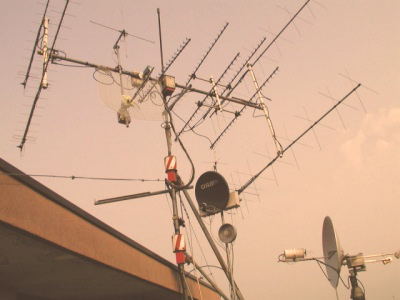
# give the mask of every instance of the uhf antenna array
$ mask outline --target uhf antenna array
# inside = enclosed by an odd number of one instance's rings
[[[205,91],[192,86],[191,80],[205,80],[197,77],[197,72],[225,31],[229,23],[225,24],[184,85],[175,82],[175,77],[167,75],[167,71],[184,50],[191,40],[187,38],[164,67],[163,58],[160,13],[158,9],[161,62],[161,73],[156,77],[151,77],[155,67],[147,66],[143,72],[129,71],[123,68],[120,57],[119,44],[126,36],[132,36],[148,42],[152,41],[129,34],[124,30],[119,30],[97,23],[93,23],[119,32],[119,36],[113,47],[117,58],[117,66],[111,67],[87,61],[70,58],[65,54],[61,55],[55,47],[57,38],[69,1],[67,0],[54,40],[50,48],[47,44],[48,31],[46,14],[49,1],[47,3],[41,26],[40,25],[31,59],[25,79],[22,85],[26,87],[34,54],[38,53],[43,56],[43,64],[41,81],[33,103],[31,111],[22,140],[18,147],[22,150],[26,141],[33,115],[42,90],[48,87],[47,72],[49,64],[59,61],[65,61],[108,73],[116,73],[119,79],[121,103],[117,112],[118,122],[127,126],[131,121],[129,109],[141,105],[153,93],[157,94],[163,107],[163,127],[165,131],[167,148],[167,155],[164,160],[167,177],[165,181],[166,187],[163,191],[146,192],[94,201],[96,205],[121,201],[162,194],[168,194],[172,200],[174,233],[173,242],[182,285],[183,298],[188,299],[188,293],[185,276],[184,263],[189,262],[197,267],[196,263],[186,249],[184,237],[180,232],[180,228],[184,223],[177,206],[177,195],[183,193],[230,284],[232,299],[245,299],[234,279],[231,255],[232,249],[231,244],[236,237],[236,230],[232,225],[225,223],[223,215],[225,211],[239,206],[239,195],[246,189],[270,166],[277,160],[300,139],[357,89],[360,83],[297,138],[284,148],[280,143],[277,138],[266,102],[267,98],[261,93],[264,87],[278,71],[278,67],[259,85],[252,68],[307,5],[312,0],[307,0],[303,5],[275,37],[253,61],[255,56],[262,47],[266,39],[262,39],[227,85],[223,85],[222,81],[239,57],[237,53],[216,81],[213,76],[206,80],[211,84],[210,89]],[[198,207],[194,204],[188,192],[193,187],[194,173],[194,165],[180,138],[181,133],[192,130],[201,124],[206,118],[226,112],[233,113],[234,117],[209,148],[214,148],[216,144],[248,106],[263,113],[276,148],[276,157],[239,189],[229,193],[229,188],[223,177],[215,171],[204,173],[196,183],[196,198],[198,202]],[[171,113],[175,105],[188,91],[204,95],[204,100],[197,102],[197,108],[178,133],[176,130]],[[201,217],[221,213],[222,224],[219,234],[221,241],[226,244],[227,262],[223,258]],[[186,155],[192,167],[192,173],[188,183],[184,183],[178,173],[176,161],[176,157],[172,155],[172,133]],[[242,83],[246,76],[252,80],[255,92],[248,100],[231,96],[235,89]],[[129,76],[132,86],[136,89],[132,96],[124,89],[123,76]],[[204,277],[221,295],[225,300],[229,299],[211,278],[202,273]],[[241,106],[237,111],[231,112],[225,107],[231,103]],[[202,107],[207,107],[206,112],[195,122],[195,117]],[[43,47],[39,47],[39,37],[43,35]],[[173,96],[176,89],[180,89],[181,93]],[[220,86],[224,88],[222,92],[218,90]]]

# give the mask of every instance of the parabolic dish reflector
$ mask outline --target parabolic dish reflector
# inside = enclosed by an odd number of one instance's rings
[[[216,172],[212,171],[209,171],[202,174],[199,178],[196,184],[195,191],[196,199],[199,205],[200,209],[205,209],[209,213],[217,213],[225,209],[227,205],[229,198],[229,188],[227,183],[223,176]]]
[[[163,119],[162,114],[164,110],[163,100],[161,94],[161,90],[160,83],[156,83],[149,81],[137,95],[134,101],[134,106],[128,108],[128,110],[132,119],[155,121],[159,121]],[[103,70],[98,70],[94,75],[95,80],[98,82],[99,94],[102,101],[107,107],[117,112],[121,108],[122,95],[119,74],[113,74],[112,72]],[[132,97],[137,92],[139,83],[127,75],[122,75],[123,92],[125,96]]]
[[[333,287],[336,289],[338,285],[343,258],[343,251],[340,245],[339,239],[335,231],[331,220],[329,216],[324,219],[322,235],[323,251],[324,260],[326,267],[328,279]]]

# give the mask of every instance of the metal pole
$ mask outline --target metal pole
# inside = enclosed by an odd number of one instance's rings
[[[91,67],[102,70],[106,70],[117,73],[119,72],[118,67],[112,67],[101,65],[86,61],[79,60],[63,56],[53,53],[50,54],[50,59],[55,60],[59,60],[66,61],[86,66],[87,67]],[[262,107],[259,105],[237,97],[233,98],[220,95],[219,94],[219,98],[225,100],[242,105],[244,105],[258,110],[262,110]],[[211,92],[201,90],[176,83],[176,87],[185,90],[205,95],[212,96]],[[142,79],[139,71],[133,71],[121,70],[122,74],[131,76],[132,78]],[[149,80],[157,83],[158,79],[150,77],[149,76]],[[43,55],[43,51],[39,50],[37,54]]]
[[[190,255],[186,252],[185,251],[185,256],[190,263],[192,263],[194,266],[202,275],[216,290],[220,295],[220,296],[226,300],[230,300],[217,285],[202,269]]]
[[[173,212],[173,220],[175,235],[180,234],[179,218],[178,211],[176,196],[176,190],[172,187],[170,194],[172,202]],[[178,267],[180,275],[183,297],[184,300],[188,300],[187,288],[185,280],[185,275],[184,264],[178,264]]]
[[[161,25],[160,14],[160,10],[161,9],[157,8],[158,17],[159,31],[160,48],[161,64],[162,73],[164,73],[164,67],[163,56],[162,39]]]
[[[186,190],[187,189],[183,189],[184,194],[193,212],[209,243],[220,264],[228,279],[230,283],[231,281],[231,275],[227,266],[223,258],[218,250],[216,246],[201,217],[189,194]],[[235,282],[234,282],[237,295],[240,300],[243,300],[244,298],[239,289]]]
[[[354,300],[365,300],[365,295],[363,291],[358,285],[357,278],[356,279],[357,273],[358,272],[354,269],[350,269],[349,271],[350,275],[350,280],[352,288],[351,289],[351,296],[350,298]]]
[[[173,215],[173,223],[174,227],[175,235],[180,234],[180,229],[178,209],[177,201],[176,196],[176,189],[172,188],[170,191],[171,201],[172,199]],[[166,138],[167,142],[168,154],[170,157],[172,150],[172,141],[171,128],[168,111],[164,111],[165,129]],[[188,300],[187,288],[185,279],[185,275],[184,264],[178,264],[183,295],[183,300]],[[165,97],[163,96],[164,103],[166,103]]]

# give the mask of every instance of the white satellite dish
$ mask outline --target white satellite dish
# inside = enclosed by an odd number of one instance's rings
[[[337,288],[340,275],[340,272],[343,261],[344,254],[343,250],[340,245],[339,239],[335,231],[331,220],[329,216],[326,216],[324,220],[322,234],[323,252],[324,260],[326,267],[328,279],[333,287],[336,289]]]
[[[341,268],[343,264],[347,265],[349,272],[349,282],[351,286],[351,299],[356,300],[365,300],[365,295],[364,288],[358,285],[357,273],[366,270],[365,263],[370,263],[381,262],[385,265],[393,261],[393,256],[396,258],[400,258],[400,250],[394,253],[384,254],[364,255],[361,253],[354,255],[345,254],[340,244],[338,236],[336,233],[331,220],[329,216],[326,216],[323,224],[322,235],[323,257],[305,258],[306,253],[305,249],[292,249],[286,250],[278,258],[280,262],[316,261],[321,264],[323,262],[319,261],[323,258],[327,273],[326,275],[333,288],[337,289]]]

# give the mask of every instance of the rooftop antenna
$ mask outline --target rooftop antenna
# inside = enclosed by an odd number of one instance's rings
[[[32,106],[21,142],[19,146],[16,146],[22,151],[24,145],[27,140],[27,137],[32,120],[34,112],[42,90],[43,88],[47,88],[47,71],[49,63],[49,57],[53,51],[63,20],[70,0],[66,0],[66,2],[58,26],[52,45],[49,52],[46,44],[43,48],[46,52],[43,51],[43,64],[42,75],[40,83],[35,97]],[[39,30],[39,33],[43,27],[45,36],[43,38],[44,43],[47,43],[47,36],[48,32],[46,27],[48,23],[48,19],[44,15],[42,20],[43,24]],[[45,14],[47,11],[47,4],[46,6]],[[35,42],[35,47],[37,47],[37,42]]]
[[[220,134],[212,144],[211,143],[210,149],[214,148],[216,144],[227,131],[233,124],[242,113],[243,112],[245,108],[249,106],[257,109],[262,110],[264,109],[263,105],[253,103],[252,101],[259,92],[269,81],[278,70],[278,66],[262,84],[256,91],[247,103],[245,105],[244,104],[240,110],[235,112],[235,116],[222,132]],[[280,156],[284,153],[278,152],[278,156]]]
[[[221,96],[225,94],[225,92],[229,91],[230,92],[232,89],[232,85],[233,83],[242,71],[246,66],[247,64],[255,54],[260,48],[265,41],[267,39],[264,37],[251,54],[246,60],[241,67],[237,72],[230,82],[229,82],[224,90],[221,94]],[[198,106],[194,112],[189,119],[182,128],[178,134],[178,136],[182,134],[187,126],[188,126],[195,116],[200,109],[199,103]],[[217,111],[210,107],[209,108],[206,112],[202,117],[201,120],[204,120],[212,110],[214,112],[210,115],[212,116]],[[221,105],[226,101],[223,97],[221,103]],[[206,99],[206,98],[200,103],[203,104]],[[227,94],[228,97],[230,93]]]
[[[256,47],[251,53],[239,69],[235,75],[228,84],[224,91],[223,90],[222,94],[225,94],[225,92],[228,92],[228,96],[230,95],[232,88],[233,83],[240,74],[244,69],[252,58],[257,52],[266,40],[266,39],[264,36],[262,39]],[[204,118],[210,113],[211,109],[211,107],[205,114],[203,117]],[[214,112],[215,113],[217,112],[214,110],[210,117],[213,116]],[[221,104],[222,104],[226,101],[223,99]]]
[[[333,111],[336,107],[342,103],[362,85],[358,84],[357,86],[352,89],[352,90],[333,106],[324,114],[293,141],[285,148],[282,151],[282,155],[288,150],[296,143],[305,135],[311,130],[323,119]],[[280,158],[279,154],[274,158],[264,167],[255,175],[239,189],[237,190],[238,194],[240,194],[253,182],[268,168]]]
[[[295,19],[311,0],[307,0],[303,5],[293,16],[289,21],[262,52],[259,55],[251,65],[252,66],[256,64],[259,60],[266,52],[276,41],[281,35]],[[215,145],[225,133],[226,133],[230,126],[232,126],[235,120],[240,116],[242,112],[248,105],[245,105],[241,110],[235,113],[235,116],[228,125],[221,133],[217,138],[212,144],[210,148],[213,149]],[[271,123],[269,127],[272,134],[277,151],[278,156],[281,156],[283,154],[283,150],[278,141],[272,126],[271,130],[272,123],[273,122],[268,122]],[[233,91],[243,80],[247,74],[250,70],[249,67],[242,75],[236,83],[229,92],[228,97]],[[257,95],[262,88],[276,72],[278,68],[276,68],[273,72],[262,85],[258,90],[256,87],[256,93]],[[258,109],[264,110],[264,106],[259,104]],[[267,113],[266,118],[270,120],[268,112]],[[249,103],[255,95],[248,101]]]
[[[305,132],[286,148],[281,150],[273,161],[239,190],[231,192],[222,176],[216,172],[207,172],[200,176],[196,184],[196,196],[198,207],[194,204],[188,192],[194,179],[195,173],[194,165],[187,151],[175,130],[171,111],[177,100],[168,105],[176,87],[182,90],[181,95],[189,91],[205,95],[206,97],[216,98],[217,105],[211,104],[208,111],[215,111],[222,110],[223,101],[233,102],[242,106],[242,110],[247,107],[263,110],[262,105],[251,101],[257,96],[263,87],[279,68],[276,68],[265,82],[257,88],[255,93],[249,101],[234,97],[229,97],[233,89],[230,84],[226,86],[227,96],[218,93],[219,80],[210,82],[213,86],[209,92],[194,88],[187,84],[183,86],[175,82],[175,77],[166,75],[167,71],[190,41],[189,38],[164,68],[163,57],[161,63],[161,74],[158,78],[151,77],[152,68],[146,68],[144,72],[128,71],[123,68],[119,56],[119,41],[129,34],[124,30],[117,30],[120,34],[114,46],[118,61],[117,67],[109,67],[89,62],[70,58],[65,55],[60,55],[53,47],[48,51],[40,53],[47,58],[47,62],[61,60],[93,68],[97,71],[101,71],[118,74],[121,87],[120,94],[123,100],[121,107],[132,104],[136,96],[140,96],[139,100],[134,102],[138,105],[156,88],[161,87],[160,91],[156,90],[162,99],[163,116],[163,127],[165,132],[167,148],[167,155],[164,159],[166,175],[166,188],[162,191],[148,192],[94,201],[96,205],[162,194],[170,194],[173,210],[173,223],[174,227],[173,246],[179,268],[184,298],[188,299],[184,268],[185,262],[190,259],[187,253],[183,235],[180,232],[180,228],[183,224],[183,219],[179,217],[179,212],[177,206],[177,194],[183,192],[214,253],[226,275],[231,286],[233,298],[244,299],[234,279],[231,264],[227,256],[228,265],[217,248],[210,234],[202,220],[202,216],[218,214],[223,218],[223,212],[239,206],[239,194],[245,190],[264,170],[308,131]],[[174,134],[187,158],[193,170],[188,183],[184,183],[178,173],[176,158],[173,154],[172,147],[172,134]],[[126,95],[122,80],[124,75],[129,77],[133,81],[139,81],[138,89],[133,97]],[[227,233],[222,229],[221,240],[228,244],[233,242],[232,228],[224,226],[230,228]],[[273,43],[310,0],[308,0],[298,12],[271,43]],[[240,83],[249,70],[247,69],[234,87]],[[141,93],[146,87],[147,82],[151,86],[145,93]],[[267,51],[269,45],[255,61],[252,65]],[[326,114],[311,126],[309,130],[319,122]],[[220,78],[228,71],[235,58]],[[128,118],[124,116],[125,125]],[[161,27],[159,14],[159,27]],[[235,114],[235,119],[240,115]],[[240,70],[235,77],[239,76]],[[249,64],[247,60],[245,67]],[[353,92],[355,88],[344,99]]]
[[[365,291],[358,285],[357,272],[366,271],[366,263],[370,263],[381,262],[385,265],[393,261],[393,257],[400,258],[400,250],[394,253],[385,254],[365,255],[361,253],[354,255],[345,254],[339,240],[339,238],[334,228],[331,218],[326,216],[323,224],[322,235],[323,257],[318,257],[306,258],[306,249],[292,249],[286,250],[279,257],[279,262],[317,261],[317,263],[325,265],[326,269],[326,277],[332,286],[336,291],[338,285],[342,266],[347,265],[349,272],[349,279],[351,286],[351,294],[350,298],[354,300],[365,300]]]
[[[155,83],[160,82],[165,84],[161,92],[164,106],[164,127],[167,145],[168,155],[165,159],[165,165],[167,176],[166,183],[167,191],[149,192],[100,200],[95,201],[95,204],[101,204],[149,196],[156,195],[163,193],[167,193],[171,196],[173,211],[173,219],[175,234],[173,237],[173,244],[179,269],[183,291],[183,295],[186,300],[188,298],[184,270],[184,264],[187,260],[185,256],[186,248],[183,235],[180,232],[180,227],[183,223],[178,214],[176,194],[181,191],[183,191],[203,230],[222,267],[227,275],[228,279],[233,283],[233,279],[229,272],[229,270],[213,242],[211,237],[208,232],[186,190],[190,188],[190,185],[194,178],[194,167],[189,155],[180,140],[178,140],[182,148],[186,154],[192,166],[192,174],[188,184],[183,183],[177,172],[176,158],[172,154],[172,133],[173,131],[176,135],[170,109],[176,102],[168,106],[167,97],[172,95],[175,89],[175,84],[173,87],[166,85],[170,80],[162,81],[166,77],[165,73],[186,46],[189,40],[185,44],[173,58],[169,65],[163,69],[162,73],[158,79],[149,78],[153,83],[148,92],[154,88]],[[186,92],[191,90],[209,95],[212,93],[193,89],[185,85],[182,89]],[[119,64],[115,70],[107,69],[113,72],[118,72],[121,77],[124,72]],[[235,292],[240,300],[243,298],[235,283]],[[139,74],[130,74],[130,76],[137,78]],[[118,49],[117,44],[113,47]]]

